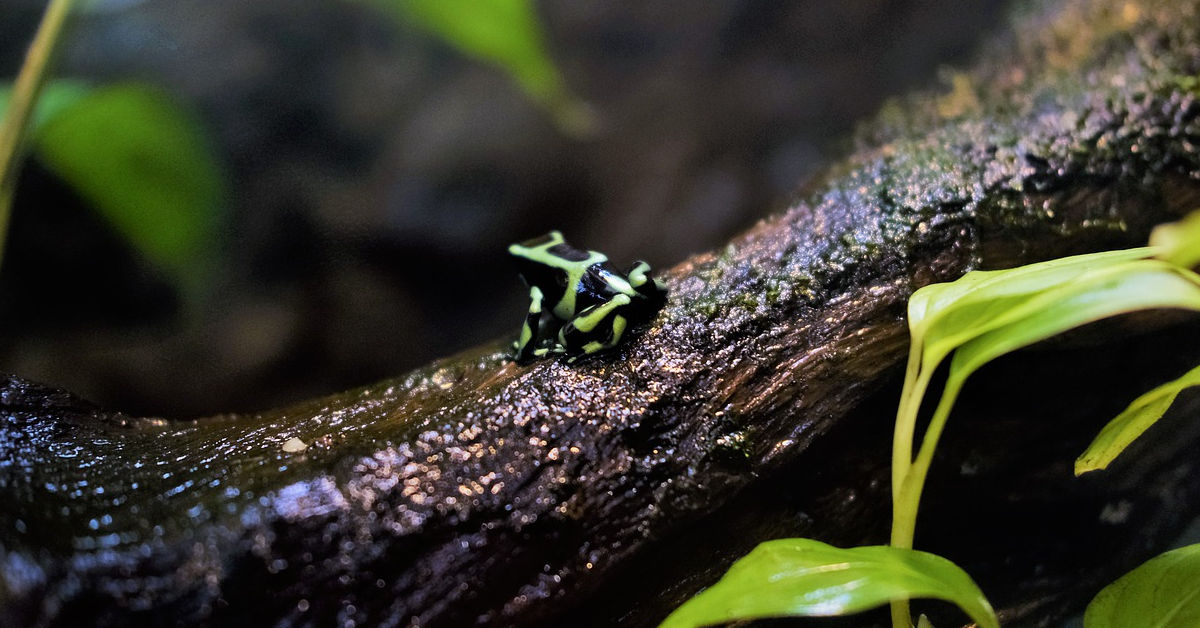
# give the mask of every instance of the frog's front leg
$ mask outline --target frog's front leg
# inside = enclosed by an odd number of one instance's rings
[[[630,297],[624,294],[618,294],[608,301],[585,308],[574,318],[563,325],[559,332],[558,339],[565,351],[573,356],[567,361],[573,362],[579,357],[612,348],[619,343],[628,324],[620,309],[632,303]]]
[[[658,279],[651,275],[651,267],[647,262],[640,260],[633,264],[627,274],[628,279],[630,286],[643,296],[653,300],[662,297],[665,293],[666,289],[663,283]]]
[[[517,362],[523,362],[533,357],[539,357],[553,351],[549,348],[538,348],[536,340],[543,317],[549,315],[544,308],[544,295],[540,288],[533,285],[530,289],[530,304],[518,340],[514,342],[513,346],[516,351],[516,358]]]

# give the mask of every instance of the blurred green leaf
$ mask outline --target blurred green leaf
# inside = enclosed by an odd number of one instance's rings
[[[1200,211],[1194,211],[1183,219],[1179,221],[1158,226],[1153,231],[1150,238],[1150,245],[1162,249],[1158,256],[1162,259],[1186,268],[1194,268],[1200,265]]]
[[[41,91],[34,109],[31,122],[34,133],[50,119],[85,96],[89,88],[85,82],[65,79],[52,81],[46,84]],[[13,87],[11,83],[5,83],[0,86],[0,120],[6,115]]]
[[[1077,476],[1084,473],[1105,468],[1137,438],[1166,413],[1180,392],[1187,388],[1200,385],[1200,365],[1177,379],[1159,386],[1139,397],[1115,418],[1106,425],[1082,455],[1076,460],[1074,471]]]
[[[187,292],[198,288],[204,279],[221,220],[225,196],[224,182],[218,163],[196,118],[160,90],[138,83],[97,88],[61,106],[34,135],[35,150],[45,164],[87,199],[146,258],[173,274]]]
[[[570,94],[560,73],[547,50],[542,26],[530,0],[372,0],[378,5],[388,9],[402,19],[406,18],[440,37],[463,53],[498,66],[507,72],[528,96],[548,109],[562,130],[575,134],[589,132],[592,122],[587,108]]]
[[[1159,628],[1200,626],[1200,543],[1170,551],[1153,558],[1103,589],[1087,607],[1084,617],[1084,628]]]
[[[850,614],[867,610],[897,599],[918,598],[942,599],[957,604],[982,628],[998,628],[998,621],[989,603],[969,576],[949,560],[930,553],[884,546],[875,546],[841,549],[810,539],[782,539],[763,543],[733,565],[721,580],[680,607],[663,622],[660,628],[687,628],[747,619],[792,616],[829,616]]]

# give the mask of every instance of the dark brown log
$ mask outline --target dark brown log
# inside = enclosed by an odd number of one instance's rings
[[[719,251],[691,258],[666,273],[671,299],[658,318],[618,352],[572,365],[552,359],[518,367],[495,345],[450,358],[393,381],[260,414],[181,421],[130,418],[12,377],[0,389],[0,625],[402,625],[652,625],[760,540],[798,534],[846,545],[886,540],[890,421],[905,344],[904,302],[916,287],[979,267],[1002,267],[1074,253],[1143,243],[1150,227],[1200,205],[1199,16],[1193,3],[1079,0],[1029,11],[951,94],[916,96],[889,108],[862,130],[859,148],[788,212],[757,226]],[[1136,320],[1123,343],[1021,355],[981,374],[954,420],[932,478],[917,542],[968,567],[1013,625],[1037,625],[1077,609],[1098,587],[1164,546],[1171,532],[1200,508],[1200,487],[1192,475],[1198,404],[1185,404],[1175,424],[1103,477],[1073,480],[1069,463],[1103,422],[1141,391],[1200,358],[1196,322],[1190,318],[1166,327]]]

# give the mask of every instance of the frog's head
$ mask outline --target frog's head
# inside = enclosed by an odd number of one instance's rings
[[[530,286],[548,287],[552,284],[561,282],[566,277],[559,268],[562,258],[550,249],[561,248],[565,245],[565,239],[560,231],[554,230],[542,236],[509,246],[508,251],[515,261],[521,278]]]
[[[518,258],[523,258],[532,259],[544,257],[549,248],[565,243],[564,237],[560,231],[553,230],[543,235],[517,244],[513,244],[508,247],[509,253]]]

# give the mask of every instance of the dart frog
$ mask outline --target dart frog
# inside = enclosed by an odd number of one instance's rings
[[[646,321],[665,303],[666,287],[651,276],[649,263],[637,261],[627,273],[621,273],[603,253],[577,249],[567,244],[559,231],[552,231],[544,236],[509,246],[508,251],[516,260],[520,276],[530,288],[530,306],[518,339],[514,344],[516,360],[520,362],[550,354],[567,354],[569,362],[617,346],[629,327]]]

